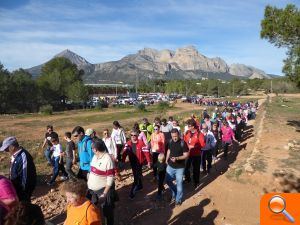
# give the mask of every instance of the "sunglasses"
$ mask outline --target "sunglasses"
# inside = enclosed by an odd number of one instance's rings
[[[158,130],[158,128],[154,128],[154,130]]]
[[[109,133],[104,132],[106,133],[103,133],[103,135],[107,135]]]
[[[78,133],[77,135],[73,135],[73,137],[77,138],[78,137]]]
[[[130,135],[136,137],[139,135],[133,134]]]

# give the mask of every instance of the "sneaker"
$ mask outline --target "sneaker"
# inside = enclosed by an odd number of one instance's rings
[[[134,200],[135,194],[133,192],[130,192],[129,198],[132,200],[133,198]]]
[[[177,207],[182,205],[182,202],[178,201],[180,202],[176,202],[175,205]]]
[[[46,184],[51,187],[54,186],[55,183],[53,182],[47,182]]]
[[[65,181],[69,179],[67,176],[61,176],[60,179],[61,181]]]
[[[191,182],[191,179],[185,179],[183,182],[183,184],[187,184]]]
[[[173,195],[170,200],[170,204],[173,204],[171,203],[175,202],[175,197]]]

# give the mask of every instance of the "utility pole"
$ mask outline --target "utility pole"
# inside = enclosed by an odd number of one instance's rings
[[[117,93],[117,83],[116,86],[116,98],[118,94]]]
[[[233,97],[234,95],[234,82],[233,84]]]
[[[138,92],[138,81],[139,83],[138,78],[138,74],[136,74],[136,80],[135,89],[136,95]]]
[[[273,83],[272,85],[273,81],[271,78],[271,85],[270,92],[273,93]]]

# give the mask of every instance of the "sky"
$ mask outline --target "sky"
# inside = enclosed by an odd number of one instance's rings
[[[270,5],[282,8],[291,3],[300,7],[300,0],[252,0],[248,1],[238,0],[104,0],[0,0],[0,62],[10,71],[20,68],[29,68],[44,63],[63,50],[68,49],[83,57],[91,63],[99,63],[109,61],[118,60],[129,54],[133,54],[146,47],[153,48],[160,50],[165,49],[175,50],[178,48],[190,45],[194,45],[200,53],[208,57],[222,57],[228,64],[239,63],[253,66],[263,70],[267,73],[281,75],[286,49],[279,49],[265,40],[260,39],[260,22],[263,18],[265,6]]]

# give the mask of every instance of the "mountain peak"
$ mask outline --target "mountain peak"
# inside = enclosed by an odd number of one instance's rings
[[[73,63],[80,67],[87,65],[91,65],[87,60],[70,50],[68,49],[66,49],[54,56],[54,58],[60,57],[63,57],[68,59]]]

